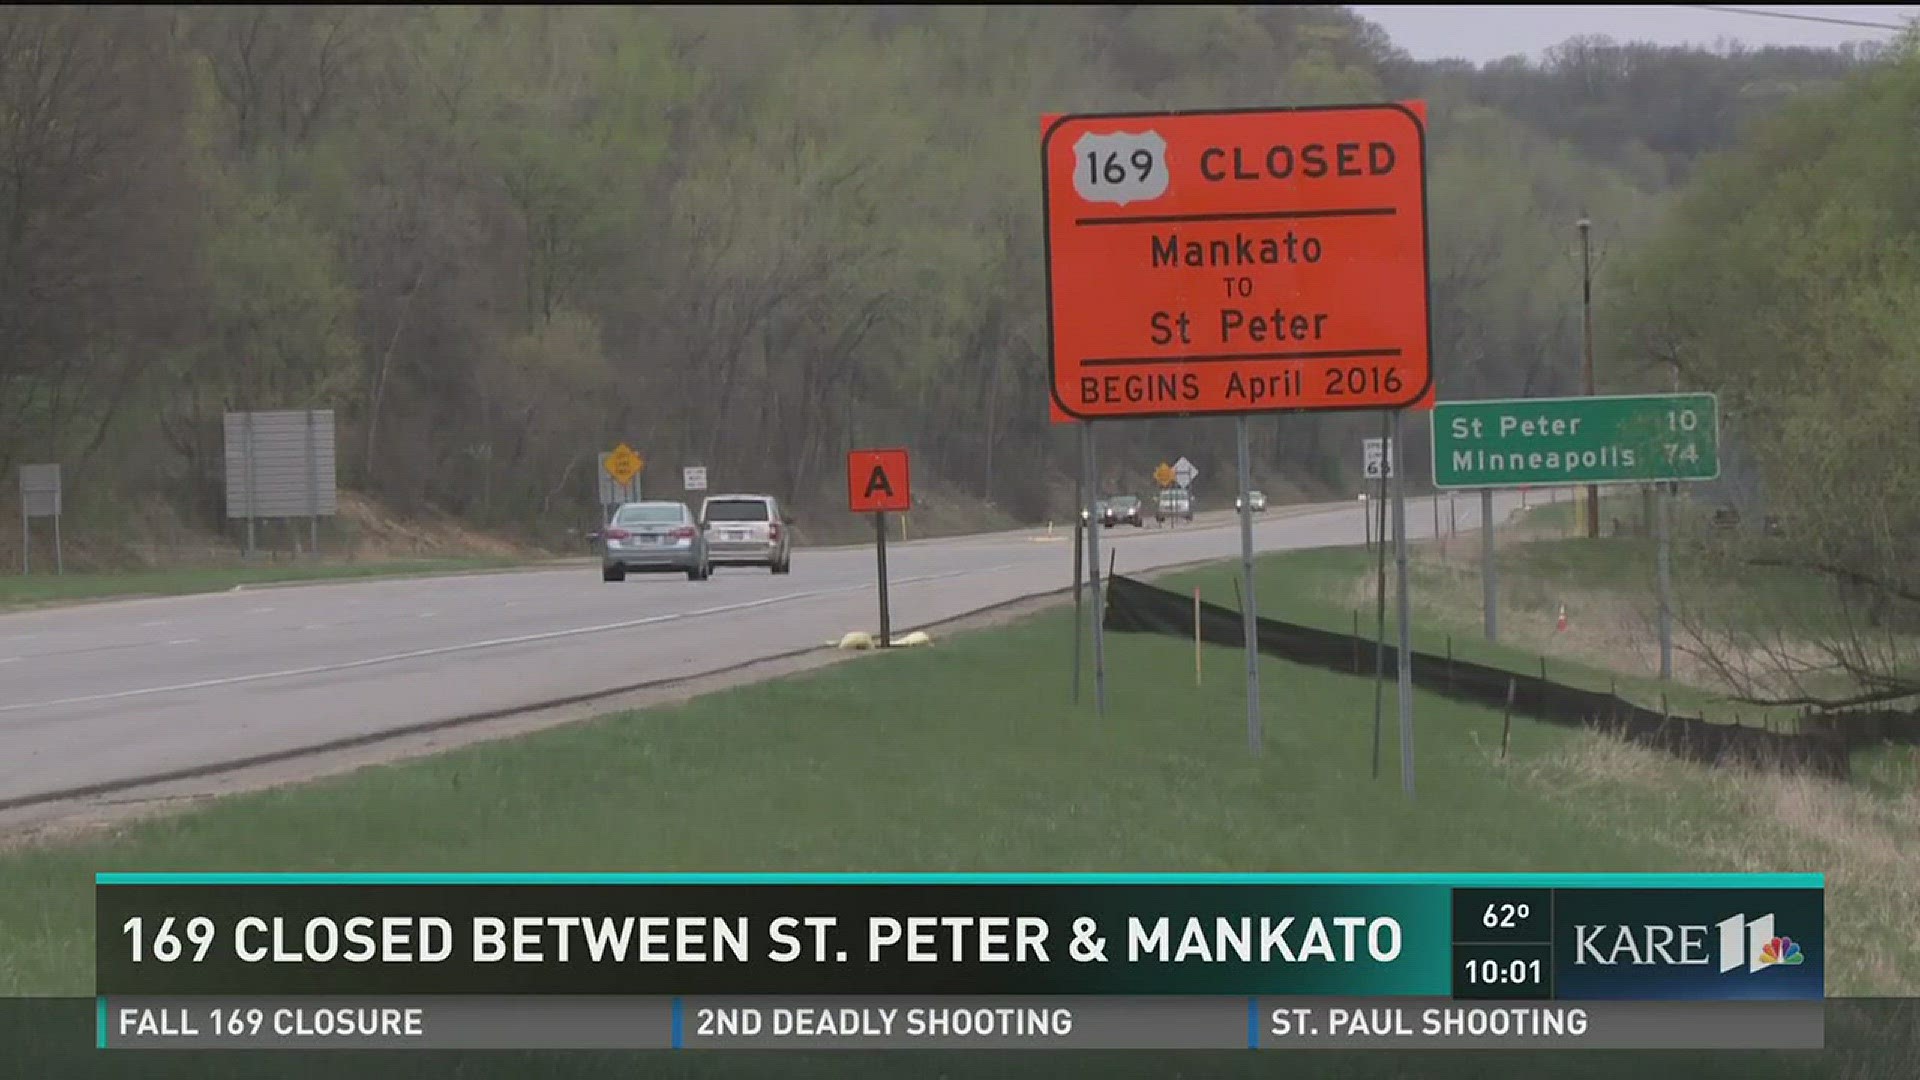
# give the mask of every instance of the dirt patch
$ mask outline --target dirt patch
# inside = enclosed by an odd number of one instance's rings
[[[449,514],[426,508],[405,517],[358,493],[342,491],[338,497],[338,514],[334,526],[347,548],[346,556],[354,560],[378,561],[414,557],[475,556],[514,557],[543,554],[538,548],[474,530]]]

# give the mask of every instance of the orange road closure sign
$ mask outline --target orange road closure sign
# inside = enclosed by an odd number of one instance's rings
[[[1431,400],[1424,105],[1410,102],[1363,106],[1051,117],[1042,135],[1052,412],[1082,420],[1264,412],[1418,408]]]
[[[888,511],[911,511],[911,503],[907,449],[902,448],[854,450],[848,453],[848,479],[849,509],[857,513],[868,513]]]

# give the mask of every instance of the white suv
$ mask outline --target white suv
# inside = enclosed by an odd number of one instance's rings
[[[777,575],[789,573],[791,560],[791,522],[782,512],[776,499],[772,496],[753,494],[727,494],[707,497],[701,507],[700,522],[706,538],[710,566],[764,565]]]

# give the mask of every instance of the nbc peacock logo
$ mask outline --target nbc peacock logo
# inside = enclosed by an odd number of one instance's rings
[[[1748,972],[1757,972],[1779,966],[1794,966],[1803,964],[1807,958],[1800,944],[1785,936],[1776,936],[1774,915],[1768,914],[1751,919],[1738,914],[1717,924],[1720,941],[1720,971],[1724,974],[1746,967]]]
[[[1758,962],[1762,967],[1773,965],[1797,965],[1803,963],[1805,958],[1801,947],[1790,938],[1784,937],[1773,937],[1761,949]]]

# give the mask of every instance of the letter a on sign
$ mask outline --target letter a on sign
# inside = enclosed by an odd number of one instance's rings
[[[853,512],[909,511],[911,506],[907,449],[902,448],[849,451],[848,462],[849,506]]]

